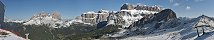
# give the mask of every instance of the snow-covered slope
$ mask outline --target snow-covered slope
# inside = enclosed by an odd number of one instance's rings
[[[136,40],[213,40],[214,36],[213,34],[214,34],[213,26],[212,26],[214,23],[212,22],[214,18],[212,18],[205,16],[201,16],[197,18],[179,18],[179,22],[181,22],[181,23],[178,27],[172,28],[164,29],[164,31],[154,31],[157,32],[157,33],[146,35],[141,36],[141,35],[130,37],[123,39],[125,40],[129,39]],[[204,27],[205,33],[204,35],[202,32],[202,27],[200,28],[198,28],[200,37],[198,37],[197,32],[196,30],[198,29],[194,28],[195,26],[199,25],[203,25],[206,23],[203,23],[204,21],[209,23],[205,24],[207,25],[211,25],[211,27]]]
[[[130,26],[130,25],[144,17],[145,15],[149,15],[154,14],[159,12],[154,11],[142,10],[120,10],[122,11],[118,11],[118,12],[114,14],[110,14],[109,19],[109,23],[107,24],[112,24],[116,25],[114,24],[118,25],[122,25],[124,29],[125,28],[126,28]]]
[[[0,33],[3,34],[3,33],[7,33],[7,35],[0,35],[0,40],[27,40],[24,38],[20,37],[15,34],[12,33],[12,32],[1,29],[0,28]]]
[[[159,13],[154,11],[140,10],[122,10],[120,11],[119,12],[119,13],[114,15],[113,18],[114,16],[113,20],[110,20],[108,24],[109,26],[109,24],[118,25],[122,25],[122,28],[117,28],[122,30],[114,35],[110,35],[113,37],[122,36],[122,35],[126,35],[128,33],[125,31],[129,31],[128,30],[124,28],[127,28],[132,24],[137,21],[138,21],[144,17],[148,15],[152,15],[156,13]]]
[[[89,25],[93,25],[92,24],[83,22],[82,20],[74,19],[65,23],[67,27],[68,26],[69,26],[73,24],[77,24],[81,23]]]
[[[142,32],[147,32],[148,35],[150,32],[151,31],[156,30],[156,28],[163,29],[167,28],[165,27],[170,27],[169,23],[170,24],[175,24],[177,23],[176,16],[174,12],[171,12],[171,10],[163,10],[165,11],[155,14],[144,14],[142,18],[138,18],[140,19],[138,21],[134,21],[134,22],[129,24],[131,25],[127,27],[130,29],[123,29],[122,32],[119,32],[115,34],[118,36],[127,35],[128,33],[128,36],[130,32],[132,36],[133,33],[133,35],[138,34]],[[112,37],[117,37],[113,35]],[[161,26],[164,25],[166,26]],[[172,26],[174,26],[172,25],[170,25]],[[177,25],[174,25],[175,26]],[[125,30],[127,31],[124,31]]]
[[[148,19],[143,17],[142,19],[138,21],[131,25],[128,29],[124,29],[119,32],[113,34],[109,34],[110,38],[116,38],[124,40],[212,40],[212,38],[214,38],[213,22],[214,20],[213,20],[214,18],[213,18],[203,15],[196,18],[192,18],[182,17],[178,18],[174,17],[171,17],[176,15],[174,15],[170,14],[174,12],[170,12],[170,10],[169,10],[165,12],[161,12],[157,14],[152,17],[148,17]],[[201,25],[210,25],[210,27],[201,27],[195,28],[196,26],[200,26]],[[200,38],[199,36],[198,38],[197,32],[197,31],[198,28],[199,31]],[[202,28],[203,28],[204,28],[205,32],[203,35],[203,32]],[[162,16],[159,15],[164,15]]]

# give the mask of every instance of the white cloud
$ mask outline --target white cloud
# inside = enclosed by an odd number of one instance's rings
[[[190,6],[186,6],[186,10],[190,10],[192,8]]]
[[[177,3],[174,3],[173,6],[179,6],[181,4]]]

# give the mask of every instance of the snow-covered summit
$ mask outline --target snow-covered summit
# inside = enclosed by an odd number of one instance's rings
[[[127,4],[123,4],[120,10],[142,10],[155,11],[160,11],[164,9],[162,8],[161,7],[156,5],[152,6],[148,6],[143,4],[139,4],[139,3],[135,5],[136,4],[132,4],[126,3]]]
[[[198,17],[197,16],[198,23],[197,21],[197,25],[194,26],[198,26],[205,25],[213,27],[214,26],[213,22],[214,24],[214,18],[203,15],[202,15]]]

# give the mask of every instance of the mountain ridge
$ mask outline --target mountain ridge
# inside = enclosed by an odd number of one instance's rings
[[[66,30],[65,33],[67,33],[67,32],[66,31],[72,30],[76,28],[78,30],[84,32],[88,32],[90,33],[92,31],[96,33],[98,31],[93,31],[95,30],[102,30],[97,33],[102,33],[102,34],[95,35],[92,33],[93,35],[92,34],[93,38],[95,36],[99,39],[100,38],[125,39],[127,40],[136,39],[143,40],[141,39],[147,40],[147,38],[153,40],[151,39],[157,40],[155,39],[168,40],[188,40],[201,39],[205,39],[207,38],[202,38],[197,36],[197,33],[202,34],[199,36],[206,36],[210,34],[214,34],[213,31],[214,27],[214,18],[203,15],[196,18],[185,18],[181,17],[177,18],[177,16],[175,12],[171,9],[164,9],[158,6],[145,6],[140,5],[134,6],[131,4],[124,4],[123,6],[122,4],[120,11],[115,11],[101,10],[96,12],[92,11],[86,12],[84,13],[72,20],[67,21],[63,21],[59,12],[53,12],[53,14],[49,14],[45,12],[42,12],[37,14],[33,16],[27,21],[20,23],[28,26],[25,26],[25,27],[33,25],[34,26],[39,25],[47,26],[47,25],[51,27],[50,30],[52,27],[52,31],[48,30],[49,32],[57,30],[56,32]],[[198,28],[196,27],[202,25],[210,25],[210,27],[199,27]],[[204,30],[199,28],[205,28],[205,32],[207,33],[203,33],[200,31]],[[112,30],[110,31],[104,28],[108,28],[109,25]],[[78,26],[80,26],[80,24],[82,29],[78,29]],[[52,35],[48,37],[56,36],[51,34],[49,34]],[[102,29],[105,29],[103,33]],[[199,32],[196,32],[196,30],[199,30]],[[38,30],[37,32],[41,31],[42,30]],[[214,37],[214,36],[211,35],[210,37]],[[60,34],[60,35],[64,35],[63,34],[64,33]],[[73,32],[68,32],[68,33],[72,33]],[[10,27],[13,29],[16,29],[14,28]],[[26,31],[22,31],[20,32],[24,32]],[[45,32],[47,31],[43,31],[41,32]],[[73,30],[76,32],[78,31]],[[37,27],[39,28],[41,26]],[[47,30],[49,28],[48,26]],[[59,29],[62,28],[62,30]],[[65,35],[67,35],[68,34],[64,34]],[[71,26],[74,25],[76,26]],[[56,29],[58,28],[59,30]],[[76,34],[71,34],[74,35]]]

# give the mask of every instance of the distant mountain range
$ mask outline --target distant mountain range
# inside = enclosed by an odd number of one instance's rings
[[[52,28],[63,28],[70,27],[73,25],[79,24],[83,24],[89,26],[94,26],[98,29],[102,29],[107,27],[110,25],[119,25],[123,27],[121,27],[115,28],[120,30],[119,31],[102,35],[100,38],[118,39],[131,40],[201,40],[203,39],[208,40],[212,40],[214,36],[213,34],[214,24],[214,18],[203,15],[196,18],[180,17],[179,18],[176,16],[176,12],[170,9],[165,9],[161,7],[155,5],[155,6],[138,5],[128,4],[123,4],[120,10],[121,11],[110,11],[106,10],[94,11],[86,12],[84,13],[72,20],[66,20],[66,21],[61,19],[60,14],[59,12],[53,12],[52,14],[44,12],[39,13],[31,17],[32,18],[26,21],[10,21],[4,20],[7,22],[16,22],[20,23],[24,25],[47,25]],[[201,37],[198,37],[199,36]]]

